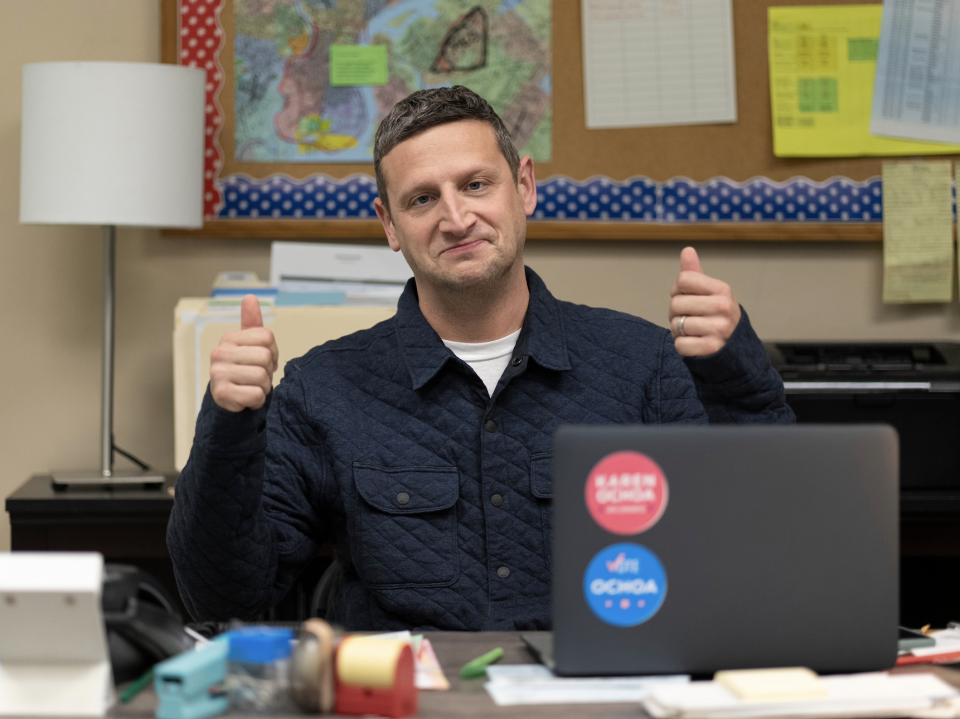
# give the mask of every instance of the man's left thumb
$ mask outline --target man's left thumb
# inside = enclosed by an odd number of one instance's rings
[[[680,259],[681,271],[691,271],[703,274],[703,273],[696,250],[691,247],[687,247],[682,250]]]

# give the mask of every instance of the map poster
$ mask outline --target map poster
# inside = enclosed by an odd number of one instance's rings
[[[234,24],[235,161],[253,163],[339,163],[372,162],[374,134],[380,122],[398,101],[419,89],[463,84],[485,98],[502,117],[521,155],[529,155],[537,162],[550,162],[552,153],[551,0],[233,0]],[[385,84],[338,86],[331,84],[331,46],[386,46],[387,76]]]

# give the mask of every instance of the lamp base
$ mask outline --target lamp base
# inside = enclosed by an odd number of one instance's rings
[[[91,485],[162,484],[166,479],[164,475],[148,472],[141,472],[134,470],[116,470],[109,476],[105,476],[100,470],[88,470],[90,471],[51,472],[54,485]]]

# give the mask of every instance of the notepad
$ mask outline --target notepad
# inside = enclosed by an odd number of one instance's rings
[[[826,697],[828,692],[816,673],[806,667],[748,670],[733,670],[717,672],[713,680],[743,701],[751,703],[793,701],[809,700]]]
[[[737,120],[731,0],[584,0],[581,4],[586,121],[587,129],[690,124],[731,123]]]

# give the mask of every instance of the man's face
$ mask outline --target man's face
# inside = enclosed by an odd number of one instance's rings
[[[420,284],[424,283],[439,291],[462,291],[499,280],[522,263],[522,250],[525,237],[526,217],[532,214],[536,205],[536,189],[532,160],[524,156],[515,184],[506,160],[500,152],[493,129],[485,122],[466,120],[433,127],[397,145],[381,161],[390,204],[389,213],[378,197],[375,207],[393,250],[402,252]]]

